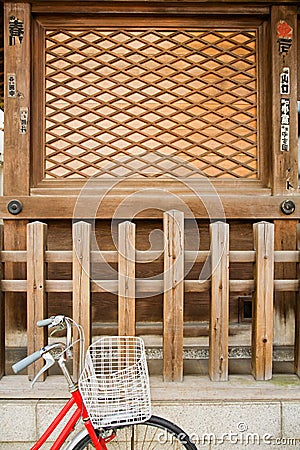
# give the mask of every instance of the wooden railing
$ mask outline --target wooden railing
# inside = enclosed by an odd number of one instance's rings
[[[130,222],[119,223],[119,251],[91,251],[91,225],[86,222],[78,222],[73,225],[73,251],[47,251],[47,225],[40,222],[28,223],[27,242],[27,251],[1,251],[1,270],[4,263],[19,262],[27,263],[27,280],[11,280],[1,278],[1,292],[27,292],[28,342],[28,352],[32,352],[46,344],[46,330],[36,328],[36,321],[48,316],[46,296],[49,292],[72,292],[73,318],[84,327],[88,344],[91,339],[91,293],[108,291],[118,294],[118,328],[121,335],[135,335],[136,320],[135,315],[135,300],[140,292],[164,292],[163,310],[163,375],[165,381],[181,381],[183,377],[183,357],[184,293],[210,291],[211,295],[209,349],[209,375],[212,381],[223,381],[228,380],[229,292],[248,292],[253,294],[252,343],[252,373],[256,380],[269,380],[272,376],[273,320],[274,291],[299,291],[299,280],[274,280],[274,263],[300,263],[300,243],[295,251],[274,251],[274,225],[265,221],[253,225],[254,251],[229,251],[229,224],[218,222],[210,224],[210,234],[211,244],[210,251],[184,251],[184,217],[182,212],[176,211],[164,212],[164,232],[165,240],[164,251],[136,251],[135,246],[135,225]],[[161,280],[136,279],[135,274],[136,263],[156,260],[160,261],[164,258],[164,272]],[[92,280],[90,270],[91,262],[103,261],[103,257],[107,263],[118,263],[118,280]],[[184,280],[184,264],[192,262],[203,262],[210,258],[211,276],[209,280]],[[250,280],[229,280],[229,264],[237,262],[254,262],[254,278]],[[46,263],[72,263],[72,280],[47,280]],[[300,376],[300,309],[297,301],[296,320],[295,373]],[[4,375],[4,304],[1,296],[0,303],[0,374]],[[41,361],[29,367],[29,378],[32,379],[39,369]],[[78,357],[74,355],[74,370],[77,371]]]

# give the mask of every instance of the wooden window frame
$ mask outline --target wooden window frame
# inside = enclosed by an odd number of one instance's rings
[[[42,63],[45,59],[44,41],[45,37],[45,29],[70,28],[86,28],[108,26],[119,28],[124,28],[124,19],[127,27],[145,27],[149,22],[149,17],[132,14],[119,17],[100,13],[95,16],[87,16],[84,21],[90,25],[82,27],[83,16],[72,15],[69,19],[66,27],[66,16],[49,14],[36,15],[33,22],[32,73],[32,118],[31,181],[31,194],[48,194],[52,192],[58,195],[60,191],[65,194],[65,189],[74,194],[83,186],[85,180],[43,180],[44,151],[45,146],[44,137],[45,133],[44,122],[40,122],[44,114],[45,106],[43,93],[44,89],[45,69]],[[251,16],[247,15],[238,19],[211,17],[212,26],[229,29],[246,29],[251,27],[257,30],[257,101],[258,108],[257,115],[258,179],[221,179],[209,178],[210,182],[219,190],[235,188],[237,195],[241,190],[253,192],[261,190],[266,194],[270,177],[270,162],[268,130],[270,125],[267,111],[270,106],[263,99],[271,97],[269,89],[268,76],[268,71],[262,69],[269,57],[268,30],[268,21],[258,15]],[[151,27],[158,25],[173,28],[184,27],[207,28],[207,17],[196,16],[182,17],[172,16],[165,14],[156,16],[151,18]],[[131,181],[127,180],[121,184],[128,189],[147,186],[150,180],[135,180]],[[171,184],[169,180],[154,181],[150,178],[152,186],[162,186]],[[188,186],[197,186],[200,181],[188,179]],[[105,187],[108,183],[104,180],[99,183]],[[182,186],[182,181],[178,183]],[[38,128],[35,124],[39,124]]]

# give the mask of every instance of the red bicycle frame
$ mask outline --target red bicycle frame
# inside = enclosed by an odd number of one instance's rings
[[[59,450],[66,440],[69,435],[74,429],[76,424],[80,417],[81,417],[94,445],[96,450],[107,450],[106,443],[111,440],[111,437],[105,439],[97,436],[94,429],[82,400],[78,387],[71,392],[71,397],[66,404],[36,443],[30,450],[38,450],[42,446],[57,427],[72,407],[76,404],[76,409],[75,411],[54,443],[51,448],[51,450]]]

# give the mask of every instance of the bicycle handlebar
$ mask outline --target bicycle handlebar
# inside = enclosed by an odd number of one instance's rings
[[[42,356],[44,350],[43,348],[29,355],[23,359],[19,361],[12,366],[13,371],[17,374],[18,373],[27,367],[31,364],[36,361]]]
[[[52,323],[54,316],[46,319],[40,320],[37,322],[37,326],[40,327],[42,327],[50,325]]]
[[[36,326],[41,327],[49,326],[49,329],[54,329],[51,334],[51,337],[56,331],[67,330],[66,337],[66,343],[57,343],[49,344],[16,363],[12,367],[14,373],[18,373],[43,356],[46,361],[47,359],[44,354],[56,348],[60,348],[61,353],[49,359],[53,363],[57,360],[69,383],[71,380],[70,376],[67,372],[66,368],[62,368],[62,363],[60,356],[67,360],[72,358],[72,348],[76,342],[80,343],[79,353],[80,355],[80,373],[83,366],[84,348],[84,332],[81,326],[76,323],[73,319],[63,315],[58,315],[47,318],[38,321]],[[76,327],[79,335],[79,339],[72,341],[73,338],[72,327]],[[43,367],[47,367],[47,360],[45,366]]]

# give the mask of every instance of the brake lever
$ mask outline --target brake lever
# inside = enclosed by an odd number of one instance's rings
[[[55,361],[54,357],[51,355],[52,354],[48,352],[42,355],[42,356],[45,361],[45,364],[35,377],[32,382],[31,384],[31,388],[33,388],[34,385],[40,376],[51,367],[54,365]]]
[[[66,354],[68,358],[72,358],[72,351],[70,347],[72,343],[72,326],[69,320],[65,319],[65,323],[67,328],[67,339],[66,344],[67,342]]]
[[[60,331],[64,331],[62,330],[66,329],[65,316],[61,315],[57,315],[59,316],[55,316],[52,322],[49,326],[49,330],[53,328],[55,329],[50,333],[51,338],[56,332]]]
[[[65,316],[63,315],[58,315],[56,316],[55,316],[51,324],[49,325],[49,329],[54,328],[60,329],[64,329],[65,328],[64,319],[65,321]]]
[[[55,325],[55,329],[50,333],[50,337],[52,337],[56,332],[65,330],[65,328],[66,328],[64,323],[59,323],[61,324],[53,325],[51,327],[52,329]]]

